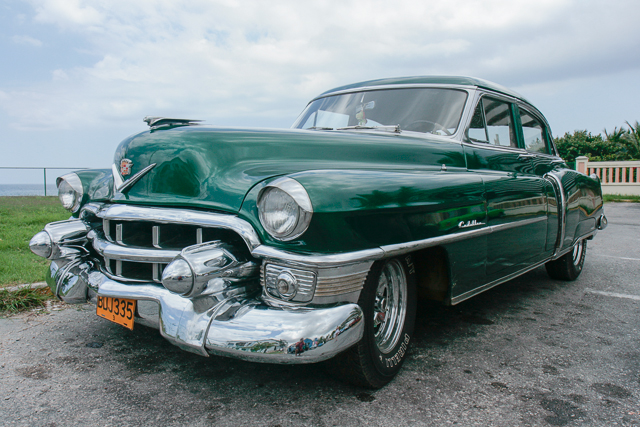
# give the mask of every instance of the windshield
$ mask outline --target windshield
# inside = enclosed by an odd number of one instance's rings
[[[468,93],[462,90],[435,88],[409,88],[407,89],[392,89],[364,91],[324,97],[311,102],[296,121],[291,128],[304,129],[318,129],[371,128],[382,126],[399,126],[401,131],[410,131],[443,135],[453,135],[459,124]]]

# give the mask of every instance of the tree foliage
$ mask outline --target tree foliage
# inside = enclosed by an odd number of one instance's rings
[[[554,139],[561,157],[566,161],[570,163],[574,162],[576,157],[583,156],[587,156],[590,161],[615,161],[636,160],[640,160],[640,122],[636,121],[633,125],[626,121],[628,129],[616,127],[611,133],[604,130],[604,135],[593,135],[589,132],[585,130],[578,130],[571,133],[566,133],[561,137]]]

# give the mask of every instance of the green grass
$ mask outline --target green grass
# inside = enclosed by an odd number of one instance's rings
[[[13,285],[40,282],[44,280],[48,261],[33,254],[29,248],[29,241],[35,234],[43,229],[46,224],[50,222],[68,219],[70,215],[61,205],[57,197],[25,196],[6,196],[0,198],[0,288]]]
[[[9,291],[5,289],[0,289],[0,315],[5,314],[12,314],[33,308],[44,307],[47,300],[53,298],[53,296],[49,288],[32,289],[28,287],[25,287],[15,291]]]
[[[603,195],[604,201],[607,202],[631,202],[640,203],[640,196],[628,195]]]

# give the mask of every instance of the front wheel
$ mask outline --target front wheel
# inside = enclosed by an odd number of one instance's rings
[[[551,278],[568,281],[576,280],[583,268],[586,254],[587,244],[587,240],[581,240],[580,242],[576,243],[572,250],[558,259],[553,261],[549,261],[545,265],[548,274]]]
[[[365,325],[364,335],[360,342],[335,359],[335,368],[351,382],[360,386],[375,388],[383,387],[396,375],[405,359],[415,323],[416,305],[415,269],[411,255],[388,259],[374,264],[368,276],[358,302],[364,313]]]

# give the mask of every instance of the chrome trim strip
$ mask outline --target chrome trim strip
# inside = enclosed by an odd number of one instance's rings
[[[96,213],[96,216],[104,219],[122,221],[141,221],[171,224],[188,224],[206,227],[213,227],[225,229],[233,231],[239,234],[250,249],[257,248],[260,244],[260,240],[256,232],[248,222],[233,215],[202,212],[184,209],[147,207],[126,205],[104,205],[102,209]]]
[[[494,145],[489,143],[481,142],[471,142],[462,140],[464,141],[460,142],[464,145],[476,148],[480,148],[497,151],[506,152],[514,154],[524,155],[528,153],[527,151],[519,147],[503,146]]]
[[[476,288],[451,299],[451,305],[457,304],[476,295],[503,283],[514,279],[519,276],[528,272],[548,262],[556,259],[572,251],[575,245],[579,242],[596,234],[596,231],[591,231],[575,240],[575,242],[568,248],[562,251],[558,255],[555,254],[551,257],[545,259],[531,266],[529,266],[517,272],[511,274],[505,277]]]
[[[458,296],[451,298],[451,305],[455,305],[472,297],[496,286],[511,280],[546,263],[551,258],[548,258],[535,264],[527,267],[521,270],[504,277],[471,290],[464,293]]]
[[[378,248],[340,254],[318,255],[304,255],[296,254],[264,245],[260,245],[251,252],[253,256],[291,264],[301,266],[333,267],[351,263],[376,260],[388,257],[396,256],[435,246],[448,244],[471,238],[478,237],[547,220],[547,215],[498,225],[484,227],[479,229],[460,232],[422,240],[382,246]]]
[[[180,251],[169,250],[147,249],[134,247],[122,246],[104,241],[94,237],[93,242],[94,249],[102,256],[109,259],[124,261],[142,262],[147,263],[170,263],[176,256],[180,254]],[[117,272],[116,275],[121,276]]]
[[[561,180],[556,174],[550,172],[544,175],[544,177],[552,182],[552,186],[557,195],[559,192],[560,198],[558,207],[559,221],[559,234],[554,252],[553,259],[557,259],[560,255],[559,253],[562,248],[566,231],[566,214],[567,204]]]
[[[128,192],[131,188],[134,185],[141,179],[151,170],[156,166],[156,163],[153,163],[140,171],[123,183],[117,188],[117,192],[124,193]]]
[[[339,254],[317,255],[302,255],[289,252],[264,245],[260,245],[251,252],[254,257],[272,260],[276,263],[280,263],[284,262],[293,266],[318,267],[324,268],[342,266],[346,264],[355,263],[364,261],[380,259],[384,257],[384,251],[380,248],[369,249],[360,251]]]
[[[122,186],[124,181],[122,177],[119,172],[118,167],[114,164],[113,163],[111,170],[112,168],[112,175],[114,179],[114,193],[117,193],[119,188]]]
[[[479,229],[461,232],[417,241],[399,244],[383,246],[381,247],[385,253],[385,257],[396,256],[431,247],[448,244],[471,238],[478,237],[514,228],[528,225],[542,221],[546,221],[547,216],[533,218],[497,225],[484,227]]]
[[[394,89],[428,88],[438,88],[462,90],[469,93],[478,89],[478,86],[472,85],[437,83],[410,83],[406,84],[394,84],[386,85],[364,86],[337,91],[324,93],[312,99],[309,103],[319,99],[331,96],[353,93],[368,91],[376,91]]]

